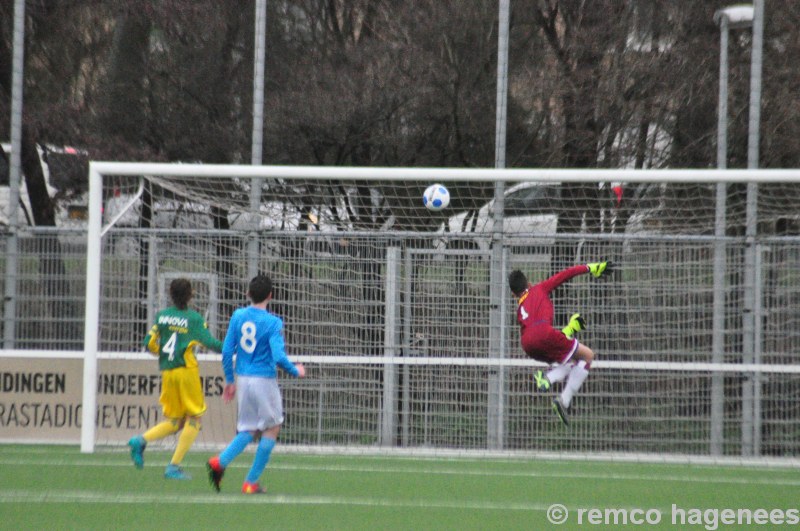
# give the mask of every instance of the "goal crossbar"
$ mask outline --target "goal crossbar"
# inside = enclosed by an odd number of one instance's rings
[[[775,183],[799,178],[800,170],[792,169],[669,169],[651,170],[629,169],[546,169],[444,168],[399,168],[377,167],[313,166],[290,166],[270,165],[256,166],[232,165],[114,162],[91,161],[89,174],[134,176],[143,175],[167,175],[230,178],[340,179],[382,181],[400,180],[413,181],[464,181],[489,181],[512,182],[520,181],[559,182],[603,182],[618,181],[635,183],[656,182],[685,183]]]

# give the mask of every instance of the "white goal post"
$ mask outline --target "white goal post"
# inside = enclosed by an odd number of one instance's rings
[[[592,448],[641,453],[663,451],[649,438],[639,446],[620,441],[599,441],[563,447],[549,431],[544,446],[534,441],[536,434],[515,434],[532,428],[521,412],[529,393],[525,375],[538,363],[522,358],[505,277],[512,266],[547,273],[568,257],[588,261],[596,250],[615,249],[629,287],[606,305],[594,306],[594,321],[606,325],[608,333],[590,327],[587,337],[605,347],[594,366],[600,375],[587,391],[586,414],[601,419],[586,429],[594,434],[625,421],[624,391],[614,391],[614,379],[624,379],[634,401],[644,409],[641,427],[670,414],[686,437],[675,442],[676,451],[694,455],[791,456],[795,447],[761,449],[763,406],[773,415],[781,401],[761,397],[765,377],[772,375],[789,386],[800,372],[781,342],[766,361],[759,345],[764,340],[761,308],[776,301],[763,301],[760,255],[764,245],[785,245],[793,257],[799,243],[793,235],[756,233],[760,210],[783,212],[787,198],[783,185],[800,184],[800,170],[722,170],[367,168],[91,162],[89,171],[81,452],[95,451],[96,434],[98,358],[120,356],[136,359],[130,347],[109,347],[101,338],[104,267],[104,237],[117,229],[127,210],[137,208],[145,181],[162,195],[149,206],[154,211],[188,200],[204,215],[210,208],[229,212],[225,227],[200,227],[210,235],[236,231],[257,263],[237,272],[242,279],[264,266],[267,245],[303,236],[315,244],[303,247],[304,256],[277,254],[269,263],[286,262],[286,272],[275,265],[287,284],[298,267],[312,268],[312,277],[344,255],[332,297],[358,283],[360,293],[340,302],[352,306],[334,311],[355,312],[380,328],[369,341],[359,342],[356,323],[332,323],[310,312],[302,330],[320,337],[300,350],[290,348],[290,356],[327,375],[296,390],[298,395],[335,393],[336,383],[347,379],[336,371],[363,370],[364,378],[380,389],[360,406],[378,435],[360,435],[366,446],[463,448],[450,434],[467,428],[452,426],[447,434],[436,433],[438,423],[448,423],[462,404],[463,422],[477,424],[479,435],[465,439],[463,449],[552,451]],[[558,211],[514,212],[527,186],[559,188]],[[437,339],[435,322],[444,310],[437,299],[455,289],[468,310]],[[422,206],[421,191],[436,181],[450,188],[454,203],[443,213],[428,213]],[[580,303],[607,295],[612,288],[586,282],[578,283],[562,304]],[[315,438],[317,445],[348,438],[337,432],[325,434],[325,405],[318,403]],[[797,398],[789,395],[791,413],[769,425],[769,429],[800,429]],[[693,309],[693,293],[680,285],[702,276],[702,309]],[[378,264],[356,280],[348,276],[346,260]],[[455,376],[446,390],[416,373],[420,371]],[[651,401],[641,395],[652,383],[647,375],[664,374]],[[683,391],[692,395],[660,410],[660,399]],[[122,187],[122,211],[109,212],[109,198]],[[695,434],[692,400],[702,403],[696,413],[705,425]],[[354,250],[354,241],[369,239],[375,253]],[[702,385],[684,387],[686,374],[701,374]],[[741,195],[732,210],[730,185],[738,185]],[[661,280],[645,266],[663,264]],[[743,300],[732,301],[731,282],[735,282]],[[614,335],[625,335],[624,347],[613,347]],[[259,209],[249,207],[252,191],[257,190]],[[552,199],[542,190],[535,210]],[[357,299],[371,290],[381,291],[373,300]],[[152,234],[167,234],[169,227],[153,226]],[[778,279],[798,290],[795,277]],[[733,316],[741,307],[747,316],[740,323]],[[735,422],[736,443],[725,434]],[[730,257],[731,249],[741,245],[742,257]],[[418,320],[427,322],[424,333],[413,327]],[[705,331],[690,319],[707,320]],[[688,198],[685,211],[671,211]],[[666,332],[651,321],[663,318]],[[340,339],[345,346],[319,345]],[[216,364],[217,356],[207,355],[205,363]],[[312,444],[299,434],[297,445]],[[709,194],[696,201],[688,194]],[[480,314],[479,323],[463,321]],[[219,310],[223,325],[230,316]],[[510,223],[520,213],[520,226]],[[762,184],[767,198],[757,195]],[[259,239],[261,247],[246,244]],[[630,306],[619,307],[627,296]]]

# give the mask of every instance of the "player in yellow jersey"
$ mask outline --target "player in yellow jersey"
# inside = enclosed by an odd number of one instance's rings
[[[162,391],[159,399],[165,420],[141,434],[133,437],[128,443],[134,465],[141,469],[144,465],[143,453],[148,442],[160,439],[182,430],[176,449],[165,471],[165,479],[192,479],[181,467],[181,462],[196,438],[201,428],[201,416],[207,410],[201,384],[197,359],[194,351],[196,346],[201,345],[216,352],[222,352],[222,343],[211,335],[203,316],[187,307],[193,295],[190,281],[184,278],[172,280],[169,291],[173,305],[156,314],[155,322],[143,342],[150,352],[158,356],[162,379]]]

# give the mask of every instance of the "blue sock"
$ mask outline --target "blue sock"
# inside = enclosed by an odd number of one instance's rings
[[[273,449],[277,440],[263,437],[259,443],[252,466],[247,476],[245,481],[249,483],[257,483],[268,463]]]
[[[254,438],[250,432],[244,431],[246,432],[239,432],[220,455],[220,463],[223,467],[227,467],[246,447]]]

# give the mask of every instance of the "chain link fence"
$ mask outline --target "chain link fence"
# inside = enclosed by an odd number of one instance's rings
[[[383,356],[386,346],[386,249],[401,249],[397,352],[403,357],[486,358],[497,352],[490,343],[489,255],[479,250],[436,249],[430,238],[418,235],[261,233],[259,269],[272,275],[277,290],[270,309],[283,318],[289,355],[350,356]],[[554,293],[557,325],[579,310],[590,324],[580,340],[594,349],[600,360],[678,362],[712,362],[714,238],[699,237],[557,238],[534,249],[520,249],[509,240],[506,268],[522,268],[534,282],[571,263],[555,263],[556,257],[573,256],[575,264],[608,257],[619,261],[620,273],[609,283],[586,278],[573,280]],[[576,401],[582,422],[567,434],[560,430],[533,390],[529,370],[511,367],[504,373],[505,408],[503,446],[510,449],[707,454],[710,434],[712,374],[681,371],[595,370]],[[212,333],[222,338],[232,309],[246,303],[247,243],[253,234],[242,232],[113,229],[103,239],[100,351],[137,351],[154,313],[168,303],[166,285],[175,276],[189,276],[195,288],[193,306],[206,316]],[[19,239],[16,315],[2,315],[15,323],[14,349],[82,350],[86,235],[78,231],[24,230]],[[413,447],[486,448],[491,366],[400,365],[395,398],[398,418],[390,444]],[[384,367],[320,363],[312,380],[285,382],[287,406],[293,417],[284,434],[287,443],[377,445],[383,407]],[[793,365],[800,345],[800,276],[794,267],[800,257],[800,237],[761,239],[757,244],[760,363]],[[757,404],[760,454],[796,456],[800,437],[800,382],[796,374],[759,374]],[[744,358],[742,334],[745,240],[727,238],[724,300],[724,363],[741,363]],[[722,382],[724,398],[724,455],[741,453],[743,382],[753,375],[726,371]],[[509,358],[521,357],[512,297],[507,297],[505,329]]]

